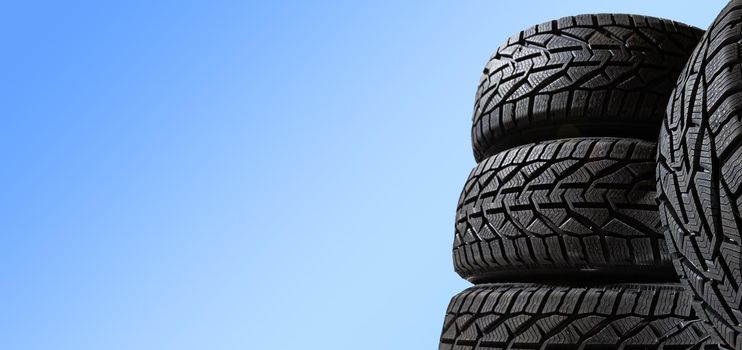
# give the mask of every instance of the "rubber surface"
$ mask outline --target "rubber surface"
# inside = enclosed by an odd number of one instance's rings
[[[701,321],[697,319],[690,306],[691,299],[678,284],[659,285],[643,284],[621,284],[591,287],[583,286],[556,286],[533,284],[492,284],[472,287],[455,296],[450,303],[445,318],[439,350],[499,349],[602,350],[656,349],[671,350],[691,349],[698,350],[722,349],[711,340]]]
[[[736,349],[742,349],[742,292],[740,232],[742,225],[742,202],[739,198],[742,194],[742,114],[742,1],[732,1],[720,14],[701,41],[680,78],[667,110],[667,118],[661,131],[658,164],[658,189],[662,218],[667,224],[667,235],[676,268],[686,286],[698,298],[697,311],[714,325],[719,337]]]
[[[633,15],[598,14],[566,17],[536,25],[513,36],[499,48],[486,65],[477,90],[473,117],[472,140],[475,159],[479,161],[499,151],[518,145],[550,139],[583,136],[610,136],[639,138],[655,141],[666,104],[680,72],[704,31],[697,28],[664,19]]]
[[[678,281],[663,237],[655,195],[655,164],[656,148],[654,143],[633,139],[579,138],[546,141],[514,148],[500,153],[483,161],[472,171],[459,199],[453,253],[455,269],[461,276],[473,282],[544,280],[602,279],[612,281]]]

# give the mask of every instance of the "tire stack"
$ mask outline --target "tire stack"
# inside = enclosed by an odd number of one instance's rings
[[[656,159],[658,135],[668,101],[685,65],[704,32],[696,28],[668,20],[643,16],[601,14],[565,17],[528,28],[507,40],[486,64],[476,95],[472,129],[472,144],[477,164],[466,182],[457,207],[453,253],[455,272],[476,285],[453,297],[446,313],[439,349],[720,349],[692,307],[692,296],[680,285],[664,236],[656,196]]]

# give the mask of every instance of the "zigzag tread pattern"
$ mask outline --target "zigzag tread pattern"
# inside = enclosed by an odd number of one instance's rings
[[[509,271],[528,277],[530,272],[552,270],[561,278],[569,271],[598,270],[605,274],[633,271],[649,276],[654,270],[669,275],[668,280],[676,280],[662,232],[655,197],[655,144],[641,139],[578,138],[546,141],[514,148],[497,154],[478,164],[471,173],[460,197],[457,209],[453,254],[455,269],[461,276],[474,282],[497,282],[489,277]]]
[[[680,350],[684,349],[703,350],[726,349],[711,340],[703,323],[693,314],[690,298],[679,284],[621,284],[594,286],[547,285],[539,284],[485,284],[470,288],[453,297],[448,308],[441,335],[439,350],[513,350],[531,349],[556,350],[579,349],[610,350]]]
[[[513,36],[502,45],[486,64],[476,93],[472,132],[472,142],[475,159],[479,161],[501,150],[517,145],[549,139],[579,136],[607,136],[640,138],[654,140],[669,96],[679,73],[703,33],[700,29],[665,19],[635,15],[611,14],[566,17],[536,25]]]
[[[742,278],[741,274],[742,252],[740,230],[742,226],[742,200],[742,71],[742,1],[734,0],[724,8],[701,40],[680,77],[669,102],[660,137],[657,171],[660,212],[674,265],[684,284],[696,298],[696,311],[714,327],[716,336],[734,348],[742,349]]]

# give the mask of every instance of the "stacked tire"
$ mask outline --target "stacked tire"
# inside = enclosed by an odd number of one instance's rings
[[[668,250],[656,197],[657,142],[666,107],[685,65],[705,32],[699,29],[668,20],[644,16],[600,14],[566,17],[536,25],[509,38],[487,62],[476,94],[472,130],[472,146],[477,164],[466,182],[457,206],[453,254],[456,273],[476,285],[453,297],[446,313],[439,349],[722,349],[692,306],[693,295],[685,292],[673,267],[673,254],[686,248]],[[739,210],[719,220],[720,227],[740,222]],[[701,211],[692,213],[694,219],[705,218]],[[739,249],[739,235],[731,238]],[[698,106],[677,96],[681,103]]]

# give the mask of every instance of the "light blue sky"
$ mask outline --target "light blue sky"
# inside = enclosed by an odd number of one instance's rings
[[[435,349],[448,298],[468,285],[452,271],[451,248],[455,203],[473,162],[469,144],[469,125],[474,93],[483,64],[501,42],[520,29],[565,15],[595,12],[623,12],[662,16],[706,28],[725,1],[487,1],[221,2],[38,2],[6,3],[0,14],[0,61],[2,65],[0,149],[0,349],[138,349]]]

